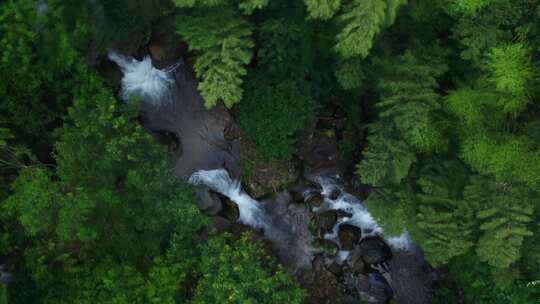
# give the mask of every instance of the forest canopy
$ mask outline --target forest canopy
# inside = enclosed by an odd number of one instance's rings
[[[254,167],[268,165],[288,176],[297,168],[306,138],[320,137],[334,142],[357,182],[369,190],[365,205],[389,237],[406,232],[422,249],[428,262],[441,273],[433,303],[530,303],[540,296],[540,80],[540,0],[52,0],[5,0],[0,5],[0,266],[8,260],[12,278],[8,284],[0,283],[0,303],[308,303],[310,294],[250,233],[219,233],[210,219],[198,209],[194,188],[175,176],[172,170],[177,156],[145,129],[141,100],[121,101],[107,64],[110,49],[139,57],[158,36],[165,57],[183,58],[196,74],[197,87],[207,109],[225,108],[238,123],[250,152],[245,154],[243,183],[250,183]],[[320,123],[330,108],[347,118],[340,128]],[[273,190],[290,187],[290,177],[271,182]]]

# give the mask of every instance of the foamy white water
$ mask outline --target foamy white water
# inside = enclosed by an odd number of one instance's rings
[[[246,193],[241,188],[240,182],[231,179],[227,171],[223,169],[219,169],[217,170],[201,170],[196,172],[189,178],[188,183],[195,185],[204,185],[217,192],[227,197],[238,205],[240,215],[239,216],[239,221],[244,224],[254,228],[268,228],[269,223],[266,215],[261,207],[260,202],[252,198]]]
[[[108,58],[118,64],[123,73],[123,77],[121,81],[121,98],[126,101],[133,96],[141,97],[144,101],[154,105],[158,105],[171,101],[171,90],[174,84],[174,79],[172,73],[178,64],[164,70],[160,70],[153,67],[150,56],[145,56],[141,62],[134,58],[122,55],[115,52],[109,52]]]
[[[321,194],[324,196],[324,203],[320,208],[316,208],[315,211],[322,210],[340,210],[352,215],[340,218],[334,226],[331,232],[325,235],[326,239],[337,241],[339,228],[343,224],[348,224],[360,228],[362,232],[362,238],[377,235],[383,237],[383,230],[371,215],[368,210],[359,199],[344,191],[342,187],[338,186],[332,178],[320,177],[316,180],[322,188]],[[402,250],[406,251],[410,249],[412,242],[407,232],[405,230],[400,236],[385,238],[386,242],[393,248],[397,250]],[[331,193],[337,188],[340,193],[338,197],[334,199],[330,198]]]

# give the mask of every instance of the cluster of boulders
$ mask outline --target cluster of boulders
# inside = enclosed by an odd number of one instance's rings
[[[320,208],[326,201],[335,201],[341,194],[341,190],[336,188],[323,195],[318,185],[305,181],[298,184],[291,189],[291,195],[297,204],[305,204],[314,211],[310,227],[314,237],[314,247],[317,252],[312,263],[313,267],[311,275],[304,275],[303,279],[313,288],[311,303],[329,303],[328,300],[343,302],[347,303],[349,298],[353,303],[360,298],[367,303],[387,303],[392,297],[392,291],[387,280],[381,273],[387,269],[387,263],[392,255],[391,249],[381,237],[373,234],[362,235],[362,228],[347,222],[341,223],[340,219],[353,216],[345,210]],[[337,238],[333,236],[337,229]],[[335,293],[329,297],[328,292]],[[325,291],[317,291],[321,288]]]

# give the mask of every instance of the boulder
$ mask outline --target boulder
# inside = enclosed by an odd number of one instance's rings
[[[386,243],[382,239],[378,237],[369,237],[364,239],[360,242],[360,246],[362,250],[362,256],[364,260],[367,264],[377,264],[385,262],[391,256],[390,249]]]
[[[195,192],[197,199],[197,205],[200,210],[204,213],[208,215],[215,215],[222,211],[222,204],[219,196],[205,188],[197,187]]]
[[[331,190],[331,191],[328,197],[332,200],[334,200],[338,199],[338,198],[341,194],[341,190],[339,188],[335,187]]]
[[[361,238],[361,229],[355,226],[347,224],[343,224],[339,226],[338,236],[340,243],[341,249],[349,251],[354,249],[353,248],[357,245]]]
[[[223,208],[219,214],[221,216],[225,218],[234,223],[238,222],[239,216],[239,210],[237,204],[225,197],[223,197],[222,200],[223,204]]]
[[[388,283],[385,278],[381,275],[377,273],[369,273],[369,282],[370,286],[367,294],[371,301],[368,303],[387,303],[392,297],[392,292],[390,287]]]
[[[366,270],[366,265],[362,257],[362,249],[357,244],[352,251],[349,256],[349,263],[352,271],[357,274],[364,273]]]
[[[337,221],[337,212],[334,210],[330,210],[325,212],[321,213],[316,216],[316,223],[317,231],[319,231],[321,235],[321,236],[325,233],[331,231]]]
[[[343,275],[343,270],[342,266],[337,263],[336,261],[332,261],[326,268],[332,273],[336,276],[338,277]]]
[[[219,216],[212,216],[211,219],[214,225],[214,226],[218,232],[223,232],[228,230],[231,229],[233,223],[227,219],[223,217]]]
[[[306,203],[314,207],[319,207],[323,204],[324,200],[323,196],[318,192],[313,191],[312,193],[311,191],[305,199]]]
[[[339,152],[336,138],[317,134],[308,136],[302,139],[299,144],[298,158],[303,161],[306,166],[316,169],[337,166],[339,158]]]

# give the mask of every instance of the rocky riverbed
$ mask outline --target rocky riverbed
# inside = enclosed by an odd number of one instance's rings
[[[180,60],[169,73],[173,82],[168,99],[158,104],[146,102],[143,108],[143,120],[146,128],[161,140],[168,142],[178,155],[174,170],[176,175],[197,185],[198,208],[211,218],[218,231],[240,232],[249,227],[267,243],[269,248],[310,293],[309,303],[355,303],[360,299],[368,303],[388,303],[392,298],[397,303],[430,303],[435,271],[425,262],[420,250],[409,241],[406,234],[399,239],[387,240],[359,198],[368,193],[349,172],[352,165],[341,159],[336,137],[322,136],[316,132],[304,136],[299,145],[299,152],[293,165],[285,167],[286,173],[276,173],[270,176],[286,176],[288,181],[279,187],[257,187],[257,175],[250,177],[247,187],[242,187],[242,153],[249,153],[249,145],[231,114],[221,104],[208,111],[197,91],[194,72]],[[318,121],[342,134],[345,115],[333,109]]]

